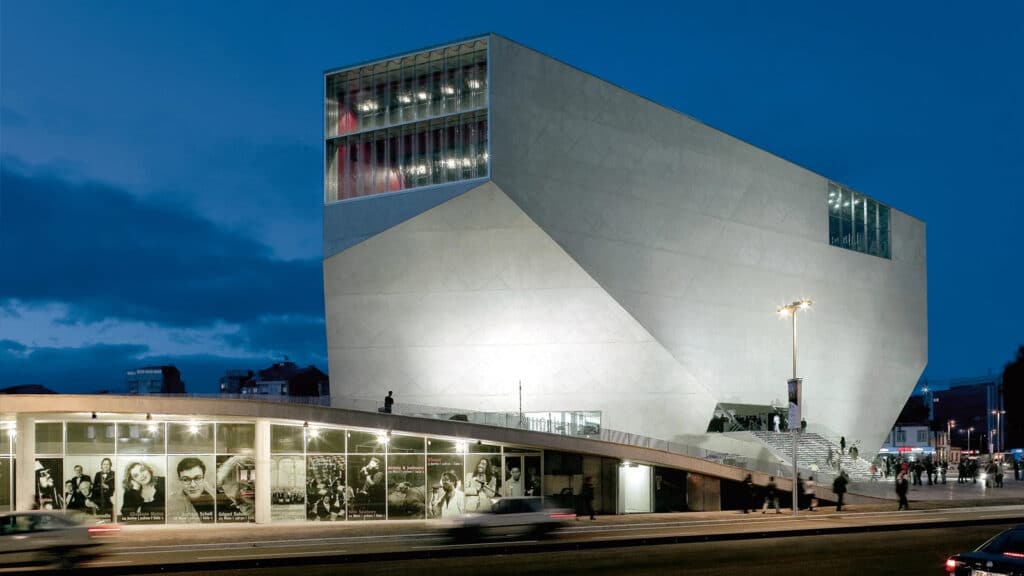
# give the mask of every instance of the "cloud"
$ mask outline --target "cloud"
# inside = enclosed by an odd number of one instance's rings
[[[242,325],[237,333],[224,336],[224,340],[233,347],[249,350],[254,353],[261,352],[268,357],[279,358],[286,356],[300,363],[311,363],[326,364],[326,329],[323,317],[289,317],[267,317]]]
[[[66,322],[91,323],[109,319],[139,321],[179,327],[210,326],[217,322],[245,324],[266,317],[323,317],[322,268],[319,259],[281,260],[274,257],[268,246],[254,239],[259,230],[229,231],[168,199],[139,197],[125,190],[98,183],[73,184],[54,175],[28,175],[0,168],[0,246],[5,279],[0,285],[0,301],[17,300],[27,305],[67,304]]]

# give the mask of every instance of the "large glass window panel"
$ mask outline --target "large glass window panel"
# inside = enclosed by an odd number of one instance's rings
[[[306,447],[307,453],[344,453],[346,450],[345,444],[347,432],[343,429],[325,428],[319,428],[311,426],[305,429],[306,439]]]
[[[432,455],[428,454],[426,459],[427,463],[428,507],[427,512],[429,518],[440,518],[455,517],[465,512],[465,495],[461,488],[464,474],[464,456],[455,454],[440,454]]]
[[[433,454],[455,454],[464,453],[468,447],[466,441],[458,441],[446,439],[427,438],[427,452]]]
[[[358,453],[384,453],[386,449],[385,437],[380,434],[371,432],[355,431],[350,431],[348,437],[348,452],[353,454]]]
[[[117,423],[117,454],[156,455],[165,453],[165,443],[164,439],[165,429],[165,424],[161,422],[140,422],[136,423]]]
[[[862,252],[866,252],[866,244],[865,199],[862,195],[854,193],[853,198],[854,234],[854,249]]]
[[[387,486],[385,472],[386,463],[384,454],[361,454],[355,455],[349,454],[347,465],[348,479],[353,490],[353,496],[349,502],[347,514],[348,520],[382,520],[386,518],[386,504]]]
[[[877,217],[878,207],[877,202],[871,199],[867,199],[866,215],[867,233],[867,253],[873,255],[878,255],[879,246],[878,245],[878,232]]]
[[[828,205],[829,244],[834,245],[881,257],[890,258],[889,208],[872,199],[832,183],[828,183]]]
[[[271,453],[281,453],[300,454],[304,452],[304,435],[302,426],[280,425],[271,425]]]
[[[217,452],[223,454],[235,454],[241,452],[252,452],[255,442],[255,424],[251,423],[218,423],[216,431],[217,439]]]
[[[167,426],[167,450],[169,454],[212,454],[214,450],[214,424],[209,422],[170,422]]]
[[[306,516],[307,520],[328,521],[345,520],[347,506],[354,497],[354,489],[347,479],[346,458],[344,454],[331,454],[327,455],[309,455],[306,459]]]
[[[387,457],[388,515],[389,519],[422,519],[426,517],[427,497],[425,458],[424,454],[400,454]]]
[[[422,454],[425,450],[425,438],[421,437],[396,435],[390,438],[389,447],[389,453],[417,453]]]
[[[108,422],[67,422],[66,427],[67,442],[66,449],[66,454],[106,454],[113,453],[115,444],[115,424]]]
[[[465,512],[487,512],[491,510],[491,498],[499,496],[502,481],[501,474],[501,456],[497,454],[469,454],[466,459],[466,471],[464,476],[463,489],[465,496]]]
[[[890,212],[889,207],[883,205],[879,205],[879,240],[880,246],[879,255],[886,258],[891,258],[890,239]]]
[[[62,454],[64,449],[63,444],[63,423],[59,422],[40,422],[35,424],[35,450],[36,454]]]

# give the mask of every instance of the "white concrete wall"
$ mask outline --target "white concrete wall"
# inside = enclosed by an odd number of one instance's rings
[[[786,398],[785,380],[791,375],[791,326],[774,315],[777,306],[805,296],[816,300],[814,310],[798,318],[799,373],[805,380],[804,413],[812,428],[828,428],[871,449],[879,446],[927,362],[925,224],[898,211],[892,211],[892,261],[829,246],[827,230],[827,179],[721,132],[500,37],[491,40],[491,137],[492,179],[506,193],[673,356],[686,373],[721,402],[780,403]]]
[[[523,410],[602,410],[604,426],[661,438],[704,431],[715,401],[660,344],[573,261],[493,183],[485,184],[324,261],[326,305],[332,396],[380,397],[392,389],[398,402],[510,412],[518,410],[518,383],[523,382]]]

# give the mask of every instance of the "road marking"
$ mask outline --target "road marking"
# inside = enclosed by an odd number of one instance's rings
[[[257,554],[245,555],[223,556],[202,556],[197,558],[197,560],[224,560],[247,559],[261,559],[281,557],[284,558],[298,556],[316,556],[329,557],[334,555],[346,553],[344,549],[329,553],[319,552],[300,552],[284,554]]]

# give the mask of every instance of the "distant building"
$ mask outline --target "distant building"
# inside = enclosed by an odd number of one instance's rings
[[[241,369],[231,369],[226,371],[225,375],[220,378],[220,394],[235,394],[252,393],[250,392],[242,392],[255,389],[255,374],[253,370]]]
[[[166,365],[164,366],[149,366],[126,371],[127,394],[132,395],[163,394],[185,394],[185,384],[181,377],[180,372],[175,366]]]
[[[920,452],[928,453],[932,448],[939,458],[953,460],[953,454],[959,451],[980,453],[1004,451],[1007,447],[999,441],[1005,430],[1005,419],[996,414],[1004,409],[1001,394],[1001,375],[940,380],[922,381],[917,391],[906,402],[881,451]],[[927,442],[918,439],[923,434]]]
[[[301,367],[287,359],[282,362],[278,362],[267,368],[255,372],[251,370],[228,370],[220,380],[221,394],[291,396],[310,397],[329,396],[329,377],[314,366]]]

